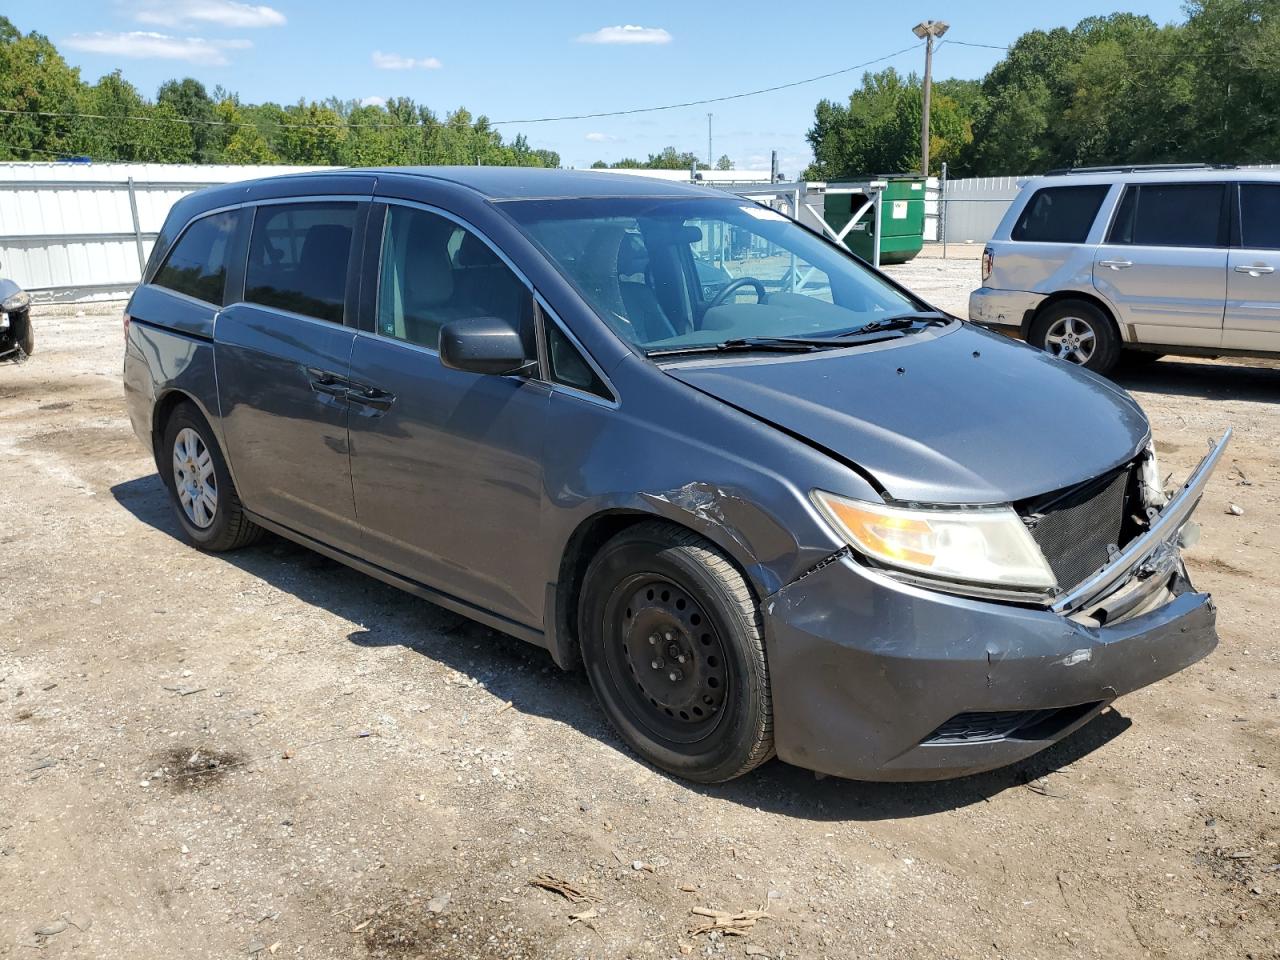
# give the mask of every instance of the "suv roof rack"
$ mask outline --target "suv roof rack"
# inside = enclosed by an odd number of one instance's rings
[[[1190,162],[1184,163],[1106,165],[1098,166],[1057,168],[1048,171],[1044,176],[1058,176],[1074,174],[1118,173],[1194,170],[1212,170],[1237,169],[1237,164]]]

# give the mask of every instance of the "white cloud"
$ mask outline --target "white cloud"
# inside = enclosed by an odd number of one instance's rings
[[[85,52],[141,59],[166,59],[186,61],[195,64],[215,66],[228,64],[226,50],[250,48],[251,42],[244,40],[212,41],[196,37],[180,38],[157,33],[136,31],[123,33],[99,32],[73,35],[64,41],[65,47]]]
[[[249,28],[279,26],[286,24],[285,15],[271,6],[238,2],[234,0],[133,0],[129,7],[135,19],[144,23],[171,27],[188,23],[204,23],[236,28]]]
[[[600,143],[612,142],[616,140],[616,137],[604,133],[596,132],[590,132],[585,135],[584,139],[589,142]]]
[[[372,55],[372,62],[376,68],[386,70],[439,69],[443,66],[441,61],[435,57],[414,58],[392,53],[385,53],[381,51],[374,51]]]
[[[360,105],[364,107],[376,106],[377,107],[384,107],[388,101],[383,97],[374,95],[365,97],[360,100]]]
[[[671,42],[672,36],[666,29],[645,27],[634,25],[618,25],[604,27],[592,33],[582,34],[576,38],[577,42],[596,44],[665,44]]]

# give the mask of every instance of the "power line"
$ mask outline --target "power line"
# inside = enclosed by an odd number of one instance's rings
[[[744,92],[683,102],[610,111],[494,121],[489,121],[489,126],[541,123],[622,116],[699,106],[737,100],[810,84],[865,68],[898,57],[919,47],[916,43],[883,56],[816,76]],[[120,116],[64,111],[36,111],[0,109],[0,115],[112,121],[116,122],[135,121],[218,127],[273,127],[291,129],[335,129],[339,126],[331,123],[315,124],[265,120],[247,121],[228,121],[139,114]],[[394,122],[365,123],[347,118],[347,125],[354,129],[405,129],[418,124]]]
[[[895,58],[918,48],[922,44],[916,43],[889,54],[870,60],[813,77],[740,93],[656,106],[642,107],[614,111],[496,121],[491,121],[492,126],[526,123],[534,123],[603,118],[669,110],[720,103],[778,91],[817,82],[857,70]]]

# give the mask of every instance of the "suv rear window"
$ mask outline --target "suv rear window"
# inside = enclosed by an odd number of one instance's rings
[[[1280,185],[1264,183],[1241,183],[1240,188],[1240,204],[1241,246],[1245,248],[1264,249],[1280,249]]]
[[[203,217],[195,221],[185,230],[152,280],[152,284],[219,306],[223,305],[228,262],[235,244],[234,240],[241,211],[233,210]]]
[[[348,263],[357,210],[356,204],[348,202],[317,202],[260,206],[256,211],[249,248],[245,299],[250,302],[337,323],[343,323]]]
[[[1036,191],[1024,209],[1010,234],[1013,241],[1040,242],[1084,243],[1102,202],[1110,188],[1105,184],[1092,185],[1078,185],[1042,188]]]
[[[1107,239],[1108,243],[1156,246],[1213,247],[1226,246],[1224,210],[1224,184],[1211,183],[1207,184],[1149,184],[1127,186]]]

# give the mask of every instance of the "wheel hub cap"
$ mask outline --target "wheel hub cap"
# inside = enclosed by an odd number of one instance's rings
[[[217,508],[217,482],[210,451],[198,433],[190,428],[183,428],[174,440],[173,459],[174,488],[187,519],[198,528],[205,529],[213,523]]]
[[[1090,360],[1095,350],[1096,340],[1095,332],[1089,323],[1079,317],[1067,316],[1058,319],[1050,327],[1046,334],[1045,350],[1061,359],[1078,364],[1085,364]]]

